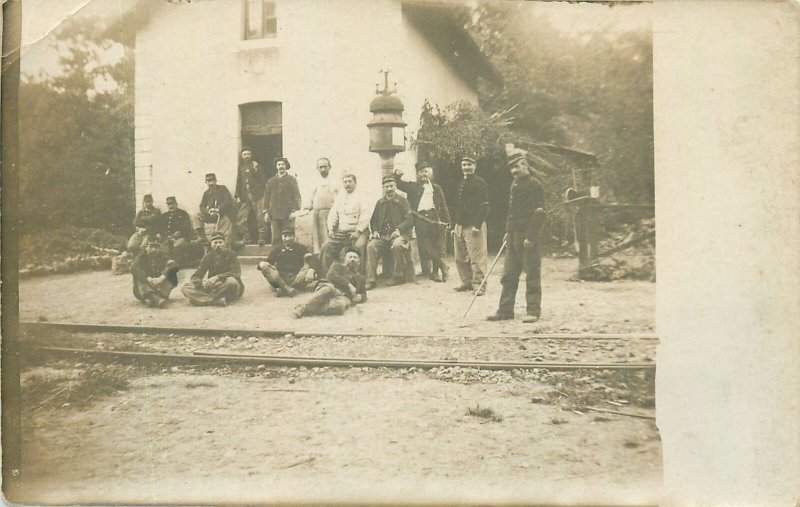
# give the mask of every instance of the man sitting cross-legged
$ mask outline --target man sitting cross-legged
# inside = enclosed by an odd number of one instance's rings
[[[241,280],[241,269],[235,252],[225,247],[225,235],[220,233],[215,233],[211,238],[211,249],[202,259],[198,268],[192,275],[190,281],[182,286],[182,292],[193,306],[225,306],[229,303],[241,297],[244,291],[244,286]]]
[[[314,258],[306,246],[296,242],[294,228],[285,228],[281,234],[282,244],[274,248],[266,260],[259,263],[257,268],[269,283],[277,297],[292,297],[315,280],[317,271],[311,267]]]
[[[331,265],[325,277],[317,283],[314,293],[306,304],[299,305],[294,309],[293,316],[297,318],[312,315],[342,315],[349,306],[366,302],[367,294],[364,277],[360,273],[360,258],[358,249],[354,247],[348,247],[342,251],[343,260],[335,260]]]
[[[133,293],[136,298],[150,307],[164,308],[173,288],[177,286],[177,274],[179,267],[175,261],[168,258],[167,254],[163,252],[157,238],[151,237],[146,240],[145,251],[138,255],[131,266],[130,270],[133,277]]]

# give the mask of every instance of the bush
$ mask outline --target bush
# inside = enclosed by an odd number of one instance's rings
[[[20,237],[19,248],[19,263],[22,268],[20,272],[23,276],[30,275],[64,273],[93,269],[109,269],[111,265],[111,257],[125,250],[126,238],[100,229],[80,228],[67,226],[56,230],[41,230],[24,234]]]

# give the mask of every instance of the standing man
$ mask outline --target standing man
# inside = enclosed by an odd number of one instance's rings
[[[513,175],[506,224],[507,249],[501,281],[502,291],[497,312],[486,319],[492,321],[514,319],[514,304],[520,276],[523,270],[526,272],[526,306],[527,313],[522,322],[529,323],[536,322],[540,318],[542,293],[541,280],[541,263],[539,241],[539,235],[544,219],[544,190],[542,184],[531,176],[525,156],[519,152],[509,158],[507,165]]]
[[[413,225],[410,205],[407,199],[396,193],[397,188],[394,176],[383,176],[382,183],[384,196],[377,202],[370,221],[371,239],[367,246],[367,290],[375,287],[377,275],[377,266],[387,252],[392,256],[392,278],[386,285],[392,286],[404,283],[407,263],[412,263],[412,273],[413,277],[413,262],[410,249],[411,229]],[[384,270],[388,266],[384,262]]]
[[[312,220],[312,246],[315,254],[320,254],[322,247],[328,236],[327,222],[330,211],[333,206],[336,196],[340,186],[337,181],[328,177],[330,176],[331,164],[328,158],[323,157],[317,160],[317,167],[320,177],[313,190],[309,201],[304,208],[304,209],[293,214],[293,218],[305,215],[313,211]]]
[[[455,259],[461,283],[455,290],[459,292],[471,291],[475,288],[479,287],[484,278],[487,271],[487,234],[485,221],[488,211],[488,187],[485,180],[475,175],[476,163],[474,158],[465,155],[460,162],[464,178],[459,185],[456,200],[453,207],[454,235],[454,247]],[[486,292],[485,283],[476,294],[480,296]]]
[[[252,157],[252,151],[246,146],[241,149],[241,161],[238,168],[235,192],[234,196],[239,204],[236,220],[240,235],[248,244],[253,242],[250,233],[250,221],[251,215],[255,217],[259,245],[263,246],[266,242],[266,224],[262,207],[264,190],[267,180],[265,170]]]
[[[288,227],[294,228],[294,220],[290,215],[295,211],[299,210],[301,206],[301,197],[297,180],[286,172],[291,167],[287,158],[277,158],[275,164],[278,173],[269,179],[264,190],[262,209],[264,210],[264,218],[270,225],[273,247],[281,247],[281,232]]]
[[[208,223],[215,224],[215,233],[220,233],[227,237],[229,247],[233,246],[234,221],[236,217],[236,207],[235,202],[226,186],[217,184],[217,179],[215,173],[208,173],[205,177],[205,181],[208,187],[202,197],[198,212],[194,217],[194,226],[198,236],[197,241],[203,243],[207,242],[204,224]]]
[[[133,221],[136,231],[130,238],[127,245],[128,250],[134,253],[138,253],[145,250],[147,242],[150,237],[154,238],[161,233],[160,222],[161,211],[154,206],[154,201],[151,194],[147,194],[143,196],[142,208],[137,213]]]
[[[342,178],[343,192],[338,193],[327,219],[327,240],[322,247],[321,260],[323,274],[327,272],[334,260],[338,258],[342,248],[346,246],[353,246],[358,250],[360,260],[365,258],[367,245],[370,214],[371,209],[367,206],[357,190],[357,177],[352,174],[345,174]]]
[[[282,231],[282,246],[273,249],[266,260],[259,262],[257,268],[271,286],[277,297],[293,297],[301,290],[313,282],[316,278],[316,270],[310,266],[312,255],[306,246],[295,242],[295,229],[288,228]]]
[[[211,236],[211,250],[204,255],[197,270],[191,276],[190,280],[182,286],[182,292],[192,306],[225,306],[229,303],[241,297],[244,291],[244,286],[241,280],[241,269],[235,252],[225,247],[225,236],[220,233],[216,233]]]
[[[320,280],[317,284],[313,295],[306,304],[299,305],[294,309],[293,316],[299,318],[310,315],[342,315],[349,306],[366,302],[367,298],[367,291],[363,277],[360,273],[360,259],[358,251],[355,247],[347,247],[344,251],[343,260],[337,260],[333,262],[324,279]]]
[[[189,215],[186,211],[179,208],[175,196],[170,196],[165,199],[168,210],[161,217],[161,229],[164,234],[164,248],[168,255],[176,261],[179,265],[183,266],[187,265],[190,252],[190,246],[189,241],[193,240],[194,233],[191,223],[191,219]]]
[[[403,172],[399,169],[395,169],[395,177],[398,188],[407,194],[409,202],[414,213],[414,226],[416,233],[421,265],[423,274],[436,282],[442,282],[447,280],[449,272],[447,265],[442,261],[442,230],[450,221],[450,217],[443,191],[439,185],[431,181],[429,164],[422,162],[417,165],[417,182],[406,182],[401,179]]]
[[[146,241],[145,251],[138,255],[131,266],[130,271],[133,277],[133,295],[140,301],[150,307],[159,308],[165,308],[171,291],[178,284],[177,275],[179,268],[176,262],[172,260],[161,250],[161,246],[155,237],[149,237]]]

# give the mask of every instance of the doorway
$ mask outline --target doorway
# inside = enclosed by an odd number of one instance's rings
[[[257,102],[240,105],[241,131],[241,146],[247,146],[251,149],[254,160],[266,169],[267,179],[276,174],[274,159],[282,155],[282,102]],[[255,230],[256,224],[255,217],[251,216],[248,220],[251,237],[258,237]],[[267,227],[267,242],[273,242]]]

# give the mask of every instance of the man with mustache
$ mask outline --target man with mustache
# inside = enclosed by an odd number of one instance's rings
[[[241,279],[241,270],[236,253],[225,247],[225,235],[216,232],[211,238],[211,250],[204,255],[197,270],[191,275],[191,280],[182,286],[182,292],[192,306],[220,306],[225,307],[229,303],[241,297],[244,291],[244,286]]]

